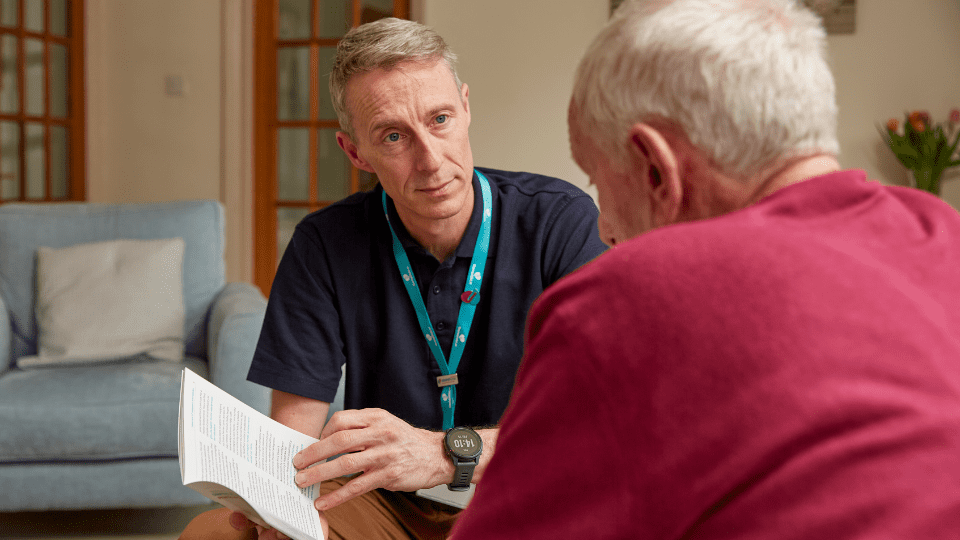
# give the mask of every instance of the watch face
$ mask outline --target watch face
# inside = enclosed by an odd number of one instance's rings
[[[473,459],[480,455],[482,448],[482,441],[479,435],[475,431],[465,428],[453,428],[447,433],[445,438],[446,446],[450,452],[460,458],[467,459]]]

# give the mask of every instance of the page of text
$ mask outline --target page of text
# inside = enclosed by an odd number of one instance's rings
[[[182,387],[181,440],[181,456],[183,483],[230,508],[245,512],[247,505],[236,498],[241,496],[264,522],[299,540],[322,539],[319,517],[312,504],[317,495],[317,486],[300,489],[294,483],[295,469],[292,464],[293,455],[317,440],[270,419],[189,370],[185,368]]]

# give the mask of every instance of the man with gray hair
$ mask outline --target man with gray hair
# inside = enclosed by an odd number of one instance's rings
[[[445,485],[462,491],[481,478],[494,451],[499,420],[507,404],[522,353],[522,333],[529,305],[548,286],[606,250],[597,233],[597,209],[591,197],[564,181],[539,175],[475,167],[467,133],[470,123],[469,90],[454,71],[455,56],[437,33],[413,21],[385,19],[352,29],[340,42],[330,82],[332,99],[342,127],[336,140],[356,168],[375,174],[380,182],[373,191],[357,194],[312,214],[299,223],[278,268],[249,379],[273,389],[272,418],[320,440],[293,458],[298,486],[322,483],[316,505],[330,525],[330,537],[367,540],[394,538],[443,538],[460,510],[414,495],[418,489]],[[202,516],[181,538],[218,537],[217,528],[231,532],[223,511]],[[344,366],[346,374],[345,409],[325,421]],[[232,515],[232,525],[253,532],[241,514]]]
[[[835,86],[825,58],[825,35],[818,19],[794,0],[627,0],[593,42],[580,65],[569,110],[572,155],[599,190],[601,236],[614,248],[546,291],[531,309],[524,358],[498,440],[497,452],[452,535],[457,540],[585,538],[678,539],[800,539],[957,538],[960,527],[960,222],[957,211],[924,191],[869,182],[863,171],[841,170],[837,160]]]

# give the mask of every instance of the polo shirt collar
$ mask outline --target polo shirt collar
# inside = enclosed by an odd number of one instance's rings
[[[480,212],[483,203],[481,189],[478,176],[475,171],[472,180],[474,199],[473,210],[465,232],[455,252],[457,257],[471,258],[480,230],[482,216]],[[387,202],[387,209],[390,219],[398,238],[405,249],[415,248],[425,251],[423,247],[413,239],[400,218],[395,207],[394,201],[388,197]],[[492,239],[498,236],[498,226],[499,220],[493,219],[491,226],[491,240],[488,257],[493,254],[495,244]],[[497,209],[499,194],[495,185],[491,182],[492,207]],[[378,182],[377,190],[382,192],[382,187]],[[381,196],[378,192],[376,198],[378,202]]]

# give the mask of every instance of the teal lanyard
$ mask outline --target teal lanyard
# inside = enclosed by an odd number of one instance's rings
[[[443,415],[443,429],[447,430],[453,427],[456,398],[456,385],[458,381],[456,371],[460,361],[479,300],[479,292],[481,287],[489,245],[492,216],[492,201],[489,183],[483,174],[476,170],[481,188],[483,201],[481,226],[474,250],[464,291],[461,297],[461,303],[449,363],[446,359],[435,334],[422,298],[412,267],[391,223],[387,209],[387,195],[383,191],[382,200],[385,216],[392,235],[394,256],[408,294],[415,309],[421,330],[443,374],[436,380],[441,389],[441,408]]]

